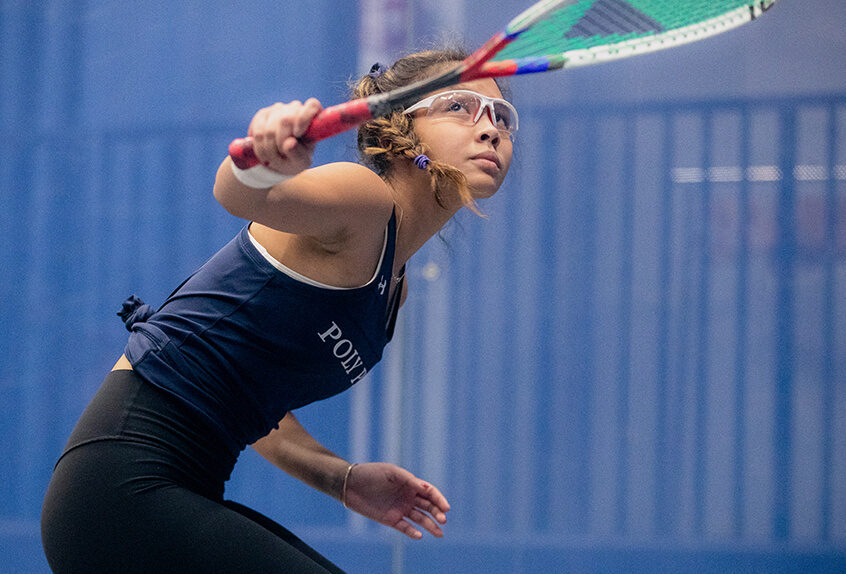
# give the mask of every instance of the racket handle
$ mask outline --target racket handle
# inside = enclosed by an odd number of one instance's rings
[[[252,168],[260,163],[254,152],[253,145],[253,138],[247,137],[233,140],[229,145],[228,152],[231,159],[235,166],[242,170]]]
[[[300,140],[304,144],[317,142],[326,139],[355,127],[373,117],[367,99],[362,98],[326,108],[315,117]],[[234,164],[241,169],[248,169],[260,163],[253,150],[253,141],[251,137],[233,140],[229,146],[229,154]]]

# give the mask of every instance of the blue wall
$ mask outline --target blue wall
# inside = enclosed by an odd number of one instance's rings
[[[226,492],[281,521],[351,572],[807,572],[846,570],[846,195],[846,61],[842,28],[846,11],[838,1],[784,1],[762,20],[728,37],[637,60],[511,83],[522,112],[516,163],[502,192],[483,206],[490,218],[463,215],[416,257],[408,271],[413,290],[383,365],[352,392],[302,410],[299,417],[328,447],[354,460],[391,459],[439,484],[453,504],[446,540],[408,543],[282,475],[248,449]],[[242,3],[61,1],[0,1],[0,245],[0,572],[43,572],[37,517],[51,468],[76,419],[121,350],[126,333],[114,313],[130,292],[155,305],[243,225],[220,209],[210,194],[214,173],[230,139],[241,135],[254,110],[275,100],[317,96],[325,102],[340,102],[356,69],[358,3],[326,0]],[[480,41],[523,3],[507,0],[463,5],[469,42]],[[416,3],[414,42],[433,38],[440,22],[430,5]],[[353,158],[353,140],[347,135],[320,144],[317,162]]]

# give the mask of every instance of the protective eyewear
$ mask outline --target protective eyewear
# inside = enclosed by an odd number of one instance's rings
[[[452,90],[432,95],[414,104],[405,110],[404,114],[409,114],[417,110],[427,108],[427,117],[434,119],[449,119],[469,125],[475,125],[486,110],[492,122],[500,131],[511,137],[518,129],[518,115],[515,107],[504,99],[496,98],[491,98],[470,90]]]

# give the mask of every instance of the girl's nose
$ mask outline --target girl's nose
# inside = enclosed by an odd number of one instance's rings
[[[490,111],[486,110],[486,111],[479,120],[476,125],[477,133],[477,137],[480,141],[487,142],[489,139],[494,147],[498,147],[501,137],[501,135],[492,118]]]

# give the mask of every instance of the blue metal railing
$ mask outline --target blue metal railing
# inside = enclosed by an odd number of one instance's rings
[[[377,414],[382,396],[371,392],[367,451],[379,458],[385,443],[380,428],[399,415],[403,434],[400,461],[422,475],[439,474],[454,506],[449,533],[465,551],[477,535],[525,558],[541,542],[552,554],[588,544],[594,549],[647,546],[660,556],[715,544],[720,553],[753,546],[777,557],[797,546],[817,548],[835,565],[843,562],[846,527],[843,517],[841,423],[846,333],[841,304],[846,298],[846,193],[842,120],[846,96],[533,109],[525,111],[515,168],[501,194],[483,206],[490,219],[463,216],[447,234],[448,248],[435,239],[414,261],[400,347],[407,362],[402,382],[375,372],[373,385],[403,384],[403,412]],[[6,208],[0,255],[3,337],[0,347],[0,426],[9,463],[3,467],[0,514],[7,523],[34,523],[53,460],[81,409],[120,348],[124,335],[111,310],[132,290],[155,302],[231,235],[238,224],[215,205],[208,189],[220,149],[239,131],[236,125],[55,134],[66,153],[55,155],[35,145],[39,171],[3,169],[0,189]],[[279,497],[252,502],[274,517],[285,517],[294,485],[261,471],[248,457],[229,490],[248,498],[274,484]],[[347,531],[347,517],[316,502],[294,517],[319,538],[355,542],[381,531],[371,526]],[[348,396],[314,410],[336,442],[348,431]],[[812,157],[796,147],[800,130],[822,141],[823,156]],[[348,140],[323,148],[322,161],[348,156]],[[22,151],[6,142],[5,157],[24,163]],[[809,109],[824,118],[821,129],[807,126]],[[33,368],[49,347],[52,368]],[[432,417],[446,425],[435,434],[425,428]],[[432,313],[450,323],[448,329],[430,320]]]

